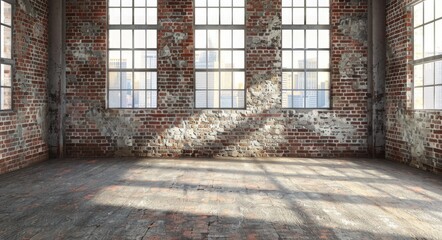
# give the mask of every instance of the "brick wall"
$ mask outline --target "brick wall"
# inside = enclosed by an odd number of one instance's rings
[[[412,103],[413,69],[412,65],[413,55],[412,30],[412,19],[411,8],[409,7],[411,0],[390,0],[387,6],[387,75],[386,84],[387,102],[386,106],[387,116],[387,128],[386,151],[387,158],[407,163],[413,166],[434,171],[441,171],[442,167],[442,112],[438,111],[412,111]]]
[[[341,0],[332,1],[332,110],[281,110],[281,39],[280,0],[265,0],[248,1],[246,23],[246,48],[247,110],[202,110],[194,109],[193,11],[192,0],[158,1],[160,29],[158,39],[159,54],[158,65],[158,89],[159,93],[158,108],[151,110],[106,110],[106,0],[68,0],[67,5],[67,95],[66,146],[67,156],[161,156],[165,157],[188,156],[302,156],[307,157],[366,156],[368,131],[367,108],[367,1]]]
[[[13,111],[0,112],[0,174],[6,172],[15,170],[36,162],[44,160],[48,158],[48,151],[46,142],[46,138],[48,130],[47,117],[47,88],[46,84],[47,74],[47,31],[48,33],[47,24],[48,6],[46,1],[38,0],[24,0],[18,1],[13,19],[14,28],[13,37],[13,41],[14,47],[13,54],[15,62],[15,76],[13,76]]]

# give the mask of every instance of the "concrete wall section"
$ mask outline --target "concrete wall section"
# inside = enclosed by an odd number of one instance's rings
[[[47,143],[49,127],[48,121],[47,88],[47,77],[48,55],[47,51],[48,37],[48,29],[47,25],[48,11],[47,1],[43,0],[18,0],[13,17],[14,30],[13,35],[13,56],[15,63],[15,69],[13,77],[13,111],[0,112],[0,174],[27,166],[32,163],[48,159],[48,150]]]

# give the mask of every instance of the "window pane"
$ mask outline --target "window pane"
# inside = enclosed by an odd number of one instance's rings
[[[219,68],[219,52],[217,51],[208,51],[207,56],[207,68],[211,69],[215,69]]]
[[[195,6],[198,7],[205,7],[206,5],[206,0],[195,0]]]
[[[220,60],[221,68],[232,68],[232,51],[221,51]]]
[[[121,108],[133,108],[133,91],[122,91],[122,98],[121,100],[122,104]]]
[[[233,108],[244,108],[245,106],[245,95],[244,91],[233,91]]]
[[[233,89],[244,89],[245,87],[245,73],[243,72],[234,72],[233,75]]]
[[[297,90],[301,90],[305,89],[305,73],[298,72],[294,72],[293,75],[293,89]]]
[[[142,7],[146,6],[146,0],[134,0],[134,6],[138,7]]]
[[[435,24],[437,25],[435,25],[436,33],[435,31],[436,37],[435,36],[436,41],[436,45],[435,48],[436,55],[442,55],[442,20],[438,20]]]
[[[195,82],[196,89],[207,89],[207,73],[205,72],[197,72],[195,73],[196,83]]]
[[[329,9],[327,8],[320,8],[318,9],[319,19],[318,24],[324,25],[328,25],[330,20],[329,11]]]
[[[282,48],[292,48],[292,30],[282,30]]]
[[[428,63],[424,65],[424,85],[434,85],[434,63],[432,62],[433,63]]]
[[[296,25],[303,25],[305,21],[305,17],[304,8],[294,8],[293,11],[293,24]]]
[[[219,91],[210,91],[210,89],[207,93],[208,100],[207,105],[208,108],[219,108],[220,106],[220,95]]]
[[[12,87],[11,76],[12,72],[11,67],[10,65],[6,65],[2,64],[1,67],[0,86]]]
[[[109,0],[109,6],[112,7],[119,7],[120,5],[120,0]],[[142,1],[144,0],[140,0],[138,1]]]
[[[442,84],[442,61],[437,61],[439,62],[435,62],[435,84]]]
[[[318,91],[318,107],[321,108],[329,108],[330,106],[330,92],[328,91]]]
[[[309,25],[313,25],[318,24],[318,21],[317,8],[307,8],[306,11],[306,24]]]
[[[146,31],[144,30],[134,30],[134,48],[146,48]]]
[[[211,89],[216,90],[220,88],[219,72],[209,72],[207,73],[208,85],[208,89]]]
[[[305,66],[305,60],[304,56],[305,52],[303,51],[293,51],[293,68],[296,69],[303,69]]]
[[[221,30],[220,32],[221,48],[231,48],[232,46],[232,30]]]
[[[219,9],[217,8],[208,8],[208,24],[211,25],[218,25],[219,23]]]
[[[131,7],[132,5],[132,0],[121,0],[121,6],[127,7]]]
[[[442,86],[436,86],[435,93],[435,109],[442,109]]]
[[[147,51],[146,54],[146,67],[149,68],[156,68],[157,66],[157,52],[155,51]]]
[[[438,0],[436,0],[435,3],[435,11],[436,11],[435,15],[435,19],[441,18],[442,16],[442,1]]]
[[[233,82],[232,77],[232,73],[230,72],[221,72],[221,89],[232,89],[232,84]]]
[[[155,91],[147,91],[146,96],[147,94],[147,98],[146,103],[147,107],[153,108],[157,107],[157,92]]]
[[[434,0],[425,0],[424,3],[424,21],[425,23],[430,21],[434,20]],[[439,1],[441,0],[436,0]]]
[[[11,26],[12,12],[12,8],[11,4],[7,3],[3,1],[1,1],[1,23]]]
[[[305,106],[305,102],[304,100],[305,96],[305,92],[303,91],[294,91],[292,97],[293,104],[293,108],[304,108]]]
[[[221,11],[221,24],[227,25],[231,25],[232,23],[232,9],[230,8],[222,8]]]
[[[157,0],[147,0],[147,2],[146,6],[155,7],[157,7]]]
[[[233,48],[244,48],[244,30],[233,30]]]
[[[217,30],[208,30],[208,48],[218,48],[219,46],[219,31]]]
[[[293,30],[293,48],[304,48],[305,46],[305,41],[304,30]]]
[[[109,48],[119,48],[121,47],[120,42],[120,30],[109,30]]]
[[[220,2],[220,6],[225,7],[232,7],[232,0],[221,0]]]
[[[121,89],[127,89],[125,90],[133,89],[133,80],[132,76],[133,76],[132,72],[122,72],[121,75]]]
[[[329,7],[330,4],[329,3],[330,0],[318,0],[318,6],[321,7]]]
[[[146,84],[148,89],[151,89],[156,90],[157,88],[157,73],[155,72],[147,72],[146,75]]]
[[[317,48],[318,46],[318,31],[316,30],[306,30],[306,48]]]
[[[330,48],[330,31],[328,30],[318,30],[318,48]]]
[[[109,89],[119,89],[121,88],[120,73],[118,72],[109,72]]]
[[[142,69],[146,68],[146,52],[144,51],[134,51],[134,60],[135,60],[134,64],[134,68]]]
[[[12,34],[11,27],[1,26],[1,37],[2,35],[1,42],[1,46],[2,50],[1,57],[10,59],[12,58],[11,53],[11,48]]]
[[[292,51],[282,51],[282,68],[289,69],[293,68],[292,67],[292,55],[293,55]]]
[[[328,51],[318,51],[318,68],[323,69],[330,68],[330,52]]]
[[[121,51],[121,68],[129,69],[132,68],[132,51]]]
[[[414,67],[414,85],[415,87],[419,86],[423,86],[423,65],[417,65],[415,66]]]
[[[306,89],[317,89],[318,83],[317,77],[317,73],[315,72],[308,72],[306,73],[307,79],[307,85]]]
[[[318,3],[318,0],[306,0],[306,6],[311,7],[316,7]]]
[[[243,25],[245,21],[244,9],[242,8],[234,8],[233,11],[233,24],[236,25]]]
[[[317,91],[306,91],[306,108],[317,108]]]
[[[146,12],[145,8],[135,8],[134,11],[134,24],[146,24]]]
[[[157,48],[157,30],[148,30],[146,31],[147,39],[146,44],[147,44],[146,48]]]
[[[146,108],[146,91],[134,91],[134,108]]]
[[[206,30],[195,30],[195,48],[206,48]]]
[[[423,109],[424,105],[423,104],[423,88],[419,87],[414,89],[414,109]]]
[[[434,92],[435,88],[433,87],[425,87],[424,90],[424,109],[434,109]]]
[[[121,24],[126,25],[124,24],[128,25],[131,25],[133,21],[132,20],[132,8],[122,8],[121,11]]]
[[[429,57],[434,56],[434,33],[434,23],[429,23],[431,24],[425,25],[424,30],[424,57]]]
[[[293,106],[293,98],[292,91],[282,91],[282,107],[285,108],[292,108]]]
[[[233,0],[233,6],[236,7],[244,7],[245,5],[244,4],[244,0]]]
[[[112,25],[119,25],[121,20],[120,19],[120,8],[110,8],[109,11],[109,24]]]
[[[220,105],[221,108],[232,108],[232,92],[230,91],[221,91],[220,100],[221,100]]]
[[[329,89],[330,87],[330,73],[328,72],[319,72],[318,75],[318,89]]]
[[[147,8],[147,24],[152,25],[156,25],[157,23],[157,9],[155,8]]]
[[[135,72],[134,75],[134,89],[146,89],[146,73],[144,72]]]
[[[309,69],[314,69],[318,67],[318,64],[317,51],[306,51],[306,68]]]
[[[205,8],[195,8],[195,24],[199,25],[203,25],[206,24],[207,21],[206,10]]]
[[[233,68],[244,68],[245,61],[244,56],[244,51],[233,51]]]
[[[291,7],[292,5],[292,0],[282,0],[282,6],[285,7]]]
[[[292,23],[292,9],[290,8],[282,8],[282,24],[285,25],[291,25]]]
[[[414,11],[413,15],[414,19],[414,25],[415,27],[423,24],[423,4],[422,2],[414,6]]]
[[[1,102],[1,110],[8,110],[12,109],[12,93],[11,88],[6,88],[2,87],[0,88]]]
[[[109,107],[112,108],[120,108],[121,106],[120,100],[121,102],[120,95],[120,91],[109,91]]]
[[[292,73],[290,72],[283,72],[282,75],[282,89],[292,89]]]
[[[122,38],[121,47],[124,48],[132,48],[132,30],[122,30],[121,33],[123,37]]]
[[[206,51],[195,51],[195,68],[199,69],[203,69],[207,67],[207,60]]]
[[[113,69],[114,68],[120,68],[121,64],[120,55],[120,51],[109,51],[109,68]]]
[[[219,0],[207,0],[208,2],[208,6],[211,7],[218,7],[219,5]]]
[[[419,27],[414,30],[414,58],[415,60],[424,58],[423,57],[423,27]]]

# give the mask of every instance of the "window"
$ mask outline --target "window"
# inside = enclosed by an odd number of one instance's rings
[[[123,108],[127,109],[146,108],[156,108],[157,104],[157,0],[109,0],[108,58],[108,99],[107,103],[109,108]]]
[[[437,109],[442,110],[442,1],[438,0],[426,0],[413,6],[414,50],[414,109],[421,110],[432,110]]]
[[[244,0],[195,0],[195,108],[214,108],[235,109],[245,108],[245,53],[244,49],[245,37],[245,11]]]
[[[329,0],[282,0],[282,108],[330,108],[330,29]]]
[[[0,43],[1,47],[0,56],[0,110],[12,110],[12,67],[13,63],[12,56],[12,13],[13,1],[6,1],[2,0],[0,3],[0,10],[1,14],[0,25]]]

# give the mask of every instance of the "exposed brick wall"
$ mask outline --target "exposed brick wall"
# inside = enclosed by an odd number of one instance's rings
[[[13,35],[14,50],[13,54],[15,62],[15,76],[13,76],[13,111],[4,112],[0,112],[0,174],[18,169],[48,158],[48,150],[46,140],[48,130],[47,117],[47,87],[46,83],[47,75],[47,44],[48,34],[47,22],[48,10],[47,1],[41,0],[23,0],[17,2],[16,11],[13,17],[14,30]]]
[[[434,171],[441,171],[442,167],[442,112],[438,111],[412,111],[412,95],[413,69],[412,65],[413,55],[412,30],[412,19],[411,8],[409,7],[411,0],[390,0],[387,6],[387,75],[386,84],[387,102],[386,106],[387,116],[387,128],[386,151],[387,158],[407,163],[413,166]]]
[[[247,110],[202,110],[194,109],[193,45],[193,9],[191,0],[159,1],[159,40],[158,81],[159,95],[158,110],[106,110],[106,0],[68,0],[67,5],[67,101],[66,146],[68,156],[233,156],[298,156],[321,157],[346,156],[366,156],[368,128],[367,117],[367,1],[341,0],[332,1],[332,110],[306,110],[298,111],[281,109],[281,39],[280,0],[247,1],[246,57],[247,101]]]

